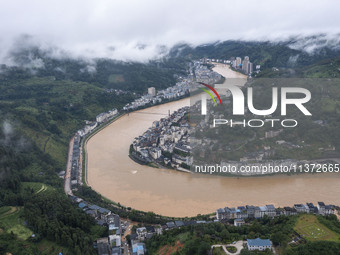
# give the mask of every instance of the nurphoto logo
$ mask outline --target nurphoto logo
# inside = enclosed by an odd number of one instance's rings
[[[287,116],[287,105],[293,105],[306,116],[312,116],[311,112],[304,105],[309,102],[311,98],[311,92],[307,89],[299,87],[272,87],[271,94],[271,104],[270,108],[264,109],[257,109],[254,105],[254,90],[257,88],[249,87],[246,89],[247,93],[247,108],[252,115],[263,116],[269,116],[277,110],[279,105],[279,97],[280,99],[280,116]],[[240,116],[245,115],[245,96],[242,90],[238,85],[228,84],[223,87],[224,90],[229,97],[231,96],[233,100],[232,111],[233,116]],[[258,119],[251,119],[247,121],[245,120],[236,123],[239,125],[242,124],[245,126],[254,127],[262,127],[265,122],[270,122],[273,128],[276,122],[281,122],[281,127],[294,127],[298,124],[296,119],[264,119],[266,120]],[[203,88],[199,88],[207,93],[201,94],[201,115],[207,115],[207,94],[208,94],[213,101],[215,106],[217,105],[214,95],[208,90]],[[235,125],[235,121],[226,119],[214,118],[213,121],[213,126],[228,124],[232,126]],[[212,87],[213,86],[200,82],[199,83],[210,89],[217,97],[222,107],[223,105],[220,94]],[[299,98],[292,98],[293,93],[295,96],[299,94]]]

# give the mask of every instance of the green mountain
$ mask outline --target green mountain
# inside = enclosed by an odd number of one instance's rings
[[[246,41],[237,41],[233,40],[221,42],[217,42],[212,44],[201,45],[194,47],[187,44],[178,44],[171,49],[169,55],[172,57],[183,57],[189,59],[205,58],[224,59],[229,59],[232,57],[240,57],[249,56],[251,62],[252,62],[256,65],[261,65],[261,69],[276,67],[281,68],[293,68],[307,66],[311,65],[326,59],[332,59],[340,56],[340,46],[337,44],[327,44],[326,39],[315,37],[308,37],[306,38],[293,38],[287,41],[270,42]],[[315,50],[310,51],[311,48]]]
[[[107,234],[106,229],[96,226],[92,219],[87,217],[74,207],[64,194],[62,180],[56,174],[65,168],[69,138],[88,120],[93,120],[97,114],[113,108],[119,108],[131,101],[140,94],[145,93],[147,88],[153,86],[159,89],[174,85],[177,76],[185,74],[188,60],[204,57],[226,59],[232,56],[249,56],[254,63],[264,65],[262,76],[297,74],[302,77],[338,77],[340,64],[338,51],[328,48],[321,49],[317,54],[309,54],[300,49],[292,49],[288,43],[252,42],[227,41],[222,43],[193,47],[186,45],[178,45],[169,51],[169,55],[159,60],[146,63],[123,62],[104,59],[89,60],[50,57],[49,53],[36,48],[21,50],[12,54],[11,58],[14,65],[0,65],[0,254],[10,251],[14,254],[51,254],[61,250],[68,254],[97,254],[92,247],[92,241]],[[123,90],[120,94],[109,92],[110,88]],[[271,71],[272,66],[280,67],[279,73]],[[34,231],[36,238],[28,238]],[[295,64],[290,63],[297,56]],[[52,250],[45,247],[55,247]]]

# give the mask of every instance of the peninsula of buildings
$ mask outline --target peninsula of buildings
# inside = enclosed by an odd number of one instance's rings
[[[189,64],[189,71],[190,73],[189,78],[194,82],[201,82],[210,84],[214,84],[220,81],[222,77],[219,73],[213,71],[208,68],[207,63],[211,63],[211,61],[205,61],[204,59],[202,60],[193,61],[193,62]]]
[[[188,171],[192,162],[192,156],[190,156],[189,135],[189,124],[185,117],[189,111],[189,107],[184,107],[173,113],[167,117],[158,121],[154,121],[152,127],[147,130],[143,135],[136,137],[131,146],[130,155],[134,160],[140,163],[154,163],[159,167],[169,167],[184,171]],[[122,109],[127,110],[134,110],[149,104],[161,103],[164,100],[175,99],[188,95],[190,87],[198,82],[203,82],[213,84],[221,80],[221,75],[211,70],[201,60],[189,63],[189,73],[187,77],[183,79],[174,86],[158,92],[152,87],[148,89],[148,94],[127,105]]]
[[[188,169],[192,162],[192,156],[190,156],[189,133],[189,125],[185,118],[187,118],[189,107],[183,107],[169,116],[158,121],[154,121],[152,127],[147,130],[144,134],[134,139],[131,148],[131,156],[136,160],[143,163],[155,162],[159,166],[166,166],[181,170]]]

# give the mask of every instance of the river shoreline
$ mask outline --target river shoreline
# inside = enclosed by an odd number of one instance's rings
[[[216,176],[200,174],[192,174],[166,169],[160,169],[138,164],[129,158],[129,147],[134,138],[142,134],[151,126],[153,121],[159,119],[168,114],[168,110],[172,111],[190,104],[190,99],[186,98],[181,100],[140,110],[120,117],[99,131],[87,140],[86,149],[88,154],[87,171],[88,185],[105,197],[120,204],[143,211],[152,211],[158,214],[177,217],[194,216],[198,214],[207,214],[213,212],[218,208],[228,206],[239,206],[249,204],[257,205],[274,204],[274,206],[291,206],[295,203],[315,202],[322,201],[329,204],[340,204],[340,199],[338,195],[340,191],[340,179],[334,177],[339,177],[340,175],[306,175],[258,177],[249,177],[245,178]]]

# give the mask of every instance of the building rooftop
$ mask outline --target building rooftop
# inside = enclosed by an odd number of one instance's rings
[[[275,210],[275,209],[274,205],[270,204],[272,205],[266,205],[266,208],[269,210]]]
[[[80,207],[78,208],[83,208],[87,206],[87,204],[82,202],[81,203],[80,202],[78,206]]]
[[[270,246],[272,245],[270,240],[268,239],[263,239],[257,238],[255,239],[247,239],[247,242],[249,246]]]
[[[267,211],[267,207],[263,206],[258,207],[260,208],[260,211]]]
[[[179,227],[184,226],[184,225],[183,221],[175,221],[176,226]]]
[[[133,254],[144,254],[144,244],[142,243],[135,243],[137,244],[133,244],[132,248]]]
[[[137,234],[145,232],[147,232],[147,229],[145,227],[141,227],[136,229]]]
[[[98,210],[102,207],[100,207],[96,205],[90,205],[89,208],[93,210]]]
[[[175,227],[175,223],[173,222],[167,222],[166,224],[168,228],[172,228]]]
[[[113,247],[112,249],[112,253],[110,254],[115,255],[121,255],[122,254],[121,249],[120,247]]]
[[[110,210],[104,208],[100,208],[99,211],[99,212],[103,214],[107,214],[110,213]]]

